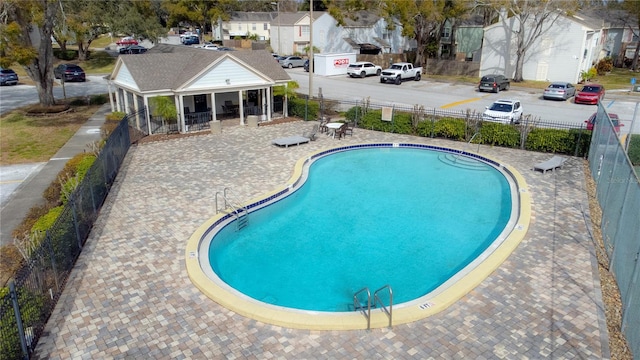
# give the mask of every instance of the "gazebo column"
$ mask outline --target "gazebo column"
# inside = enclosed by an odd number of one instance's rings
[[[178,110],[179,131],[182,133],[186,132],[185,131],[185,127],[184,106],[184,102],[183,95],[177,95],[179,96],[174,96],[174,98],[176,102],[176,106]]]
[[[215,93],[211,93],[210,95],[211,101],[212,121],[218,121],[217,118],[216,104],[215,99]]]
[[[124,91],[123,89],[124,106],[124,111],[126,115],[127,113],[127,112],[129,108],[129,97],[127,91]]]
[[[109,101],[111,108],[111,112],[114,112],[115,110],[115,105],[113,99],[112,84],[110,80],[107,82],[108,90]]]
[[[147,95],[146,94],[143,98],[144,106],[146,110],[145,112],[146,120],[147,134],[151,134],[151,128],[150,119],[151,117],[149,105],[149,100]]]
[[[284,94],[285,92],[283,107],[283,117],[288,117],[288,98],[287,93],[288,93],[287,89],[288,87],[288,83],[285,83],[285,89]]]
[[[244,106],[243,96],[243,92],[241,89],[239,92],[238,90],[239,104],[239,110],[241,122],[241,125],[245,125]]]
[[[273,87],[270,87],[266,88],[266,108],[267,106],[265,113],[267,117],[267,121],[271,121],[272,119],[273,100],[272,91]]]

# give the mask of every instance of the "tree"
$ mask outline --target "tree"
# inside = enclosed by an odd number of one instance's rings
[[[505,22],[505,29],[512,32],[516,38],[515,45],[516,65],[513,79],[516,83],[523,81],[523,67],[527,52],[536,41],[549,30],[560,16],[571,14],[577,7],[577,1],[555,0],[548,0],[544,1],[536,0],[498,0],[492,2],[494,9],[500,10],[501,16],[500,21]],[[506,14],[509,14],[512,21],[510,25],[507,24]]]
[[[640,27],[640,1],[636,0],[624,0],[622,4],[622,8],[628,12],[632,16],[635,21],[635,28]],[[640,37],[637,43],[631,67],[635,71],[638,67],[638,62],[640,47]],[[633,31],[635,36],[638,35],[633,26],[630,25],[629,28]]]
[[[5,66],[15,63],[22,65],[30,78],[34,81],[38,93],[40,105],[49,106],[56,104],[53,94],[53,52],[51,39],[58,8],[58,0],[5,0],[0,3],[1,28],[0,45],[0,62]]]
[[[209,28],[213,21],[220,19],[226,20],[230,18],[228,14],[233,8],[233,0],[165,0],[162,5],[168,14],[168,19],[167,23],[170,25],[177,25],[182,22],[186,22],[193,25],[196,25],[201,29],[200,38],[208,27]]]

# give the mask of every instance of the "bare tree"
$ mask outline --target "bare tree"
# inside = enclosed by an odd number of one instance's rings
[[[494,8],[500,11],[501,15],[499,21],[507,23],[506,14],[512,20],[511,25],[505,27],[515,35],[516,61],[515,73],[512,79],[516,82],[523,81],[523,67],[527,52],[536,41],[550,29],[558,18],[563,15],[572,13],[577,7],[577,1],[565,0],[549,0],[545,1],[535,0],[498,0],[491,3]]]

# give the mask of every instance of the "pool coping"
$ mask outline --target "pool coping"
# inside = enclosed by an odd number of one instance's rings
[[[285,197],[306,177],[305,166],[316,159],[335,152],[350,150],[355,148],[388,147],[422,148],[475,158],[492,165],[513,181],[516,189],[511,192],[517,194],[519,206],[515,215],[516,219],[509,234],[488,254],[464,274],[459,273],[453,276],[455,282],[449,280],[445,290],[441,287],[422,297],[393,307],[393,325],[405,324],[423,319],[444,310],[476,287],[503,263],[525,237],[531,221],[531,198],[525,178],[514,168],[489,157],[445,147],[408,143],[371,143],[330,148],[314,152],[297,161],[289,181],[282,187],[250,200],[242,205],[251,210],[256,210],[281,197]],[[264,303],[242,294],[221,281],[213,281],[200,266],[201,256],[207,255],[199,252],[203,239],[212,231],[230,221],[231,214],[222,213],[216,215],[198,227],[188,240],[185,250],[185,258],[187,273],[193,284],[210,299],[230,310],[247,317],[270,324],[297,329],[322,330],[348,330],[367,329],[367,319],[359,312],[324,312],[292,309]],[[370,328],[381,328],[389,326],[389,319],[381,308],[371,309]]]

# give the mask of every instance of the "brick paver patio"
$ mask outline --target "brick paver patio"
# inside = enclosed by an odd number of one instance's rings
[[[560,358],[600,359],[609,357],[606,329],[592,242],[587,231],[588,208],[582,159],[571,158],[562,169],[544,174],[530,170],[534,164],[547,159],[551,155],[481,145],[479,153],[507,163],[519,170],[528,183],[532,199],[532,224],[524,240],[506,262],[479,286],[446,310],[432,317],[390,329],[343,331],[294,330],[258,322],[233,313],[207,298],[191,284],[185,269],[184,245],[195,229],[215,214],[215,193],[228,186],[236,199],[246,201],[286,183],[296,161],[312,151],[340,145],[370,142],[412,142],[462,148],[462,143],[355,129],[352,137],[340,140],[321,135],[317,141],[287,148],[272,146],[271,139],[299,134],[313,125],[299,121],[255,128],[223,125],[222,134],[208,134],[140,145],[132,147],[58,304],[36,349],[35,358],[66,359],[122,358],[207,359],[377,359],[517,359]],[[477,151],[476,145],[467,147],[467,151]]]

